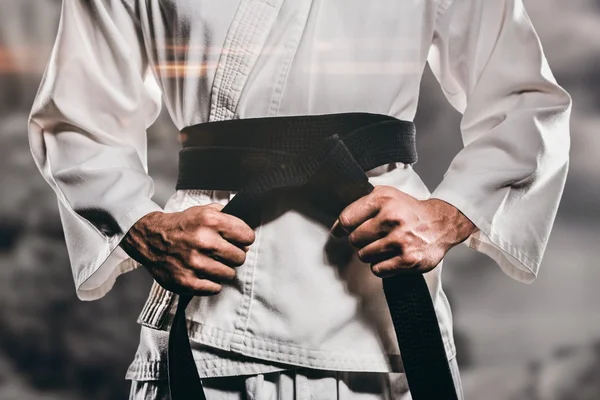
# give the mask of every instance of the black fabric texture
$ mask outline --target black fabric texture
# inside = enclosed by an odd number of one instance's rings
[[[294,190],[327,214],[336,217],[345,207],[373,190],[365,171],[392,162],[411,164],[417,161],[414,124],[385,115],[365,113],[340,113],[319,115],[241,119],[204,123],[187,128],[182,131],[184,147],[180,154],[178,189],[236,190],[236,194],[222,210],[243,220],[253,227],[261,223],[258,211],[267,197],[281,190]],[[383,288],[390,311],[411,393],[414,400],[458,400],[432,301],[423,276],[419,274],[399,274],[393,277],[383,279]],[[186,324],[185,309],[191,300],[191,296],[179,296],[178,305],[169,336],[168,355],[169,386],[172,400],[202,400],[206,399],[192,354]]]

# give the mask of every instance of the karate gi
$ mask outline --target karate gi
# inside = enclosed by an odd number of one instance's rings
[[[139,266],[118,245],[134,222],[151,211],[173,212],[213,202],[227,203],[235,192],[178,189],[163,208],[152,201],[153,182],[147,173],[146,130],[158,116],[162,98],[178,129],[203,122],[239,118],[369,111],[412,121],[416,111],[421,75],[428,62],[450,103],[463,114],[461,129],[464,146],[451,163],[440,185],[431,194],[410,165],[395,163],[368,171],[372,185],[390,185],[419,199],[440,198],[461,210],[479,229],[464,243],[491,257],[508,276],[525,283],[535,280],[556,213],[568,169],[570,97],[555,81],[521,0],[384,0],[367,2],[358,0],[64,0],[58,37],[30,116],[29,133],[32,153],[41,172],[57,194],[77,293],[82,300],[95,300],[107,294],[118,276]],[[245,264],[238,268],[236,285],[225,285],[219,296],[195,298],[187,309],[189,334],[201,378],[248,376],[251,382],[290,379],[284,371],[299,367],[337,372],[329,378],[344,382],[346,372],[404,375],[380,281],[344,242],[332,244],[328,229],[302,213],[303,202],[291,198],[285,203],[265,204],[266,222],[258,228]],[[140,316],[141,341],[128,373],[134,398],[154,398],[166,378],[166,339],[177,298],[155,283]],[[426,275],[449,359],[458,383],[450,307],[441,285],[442,264]]]

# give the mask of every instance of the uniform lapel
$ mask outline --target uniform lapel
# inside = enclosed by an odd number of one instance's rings
[[[276,18],[283,0],[241,0],[236,12],[232,23],[228,30],[216,70],[211,93],[211,105],[209,121],[214,121],[234,119],[238,103],[244,87]]]

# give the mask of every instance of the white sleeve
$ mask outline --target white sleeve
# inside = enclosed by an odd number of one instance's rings
[[[548,241],[564,186],[569,162],[569,121],[572,98],[555,82],[536,33],[521,0],[442,0],[428,61],[448,100],[463,116],[460,128],[464,147],[454,158],[441,183],[431,196],[446,201],[461,210],[479,229],[465,241],[467,245],[489,256],[512,278],[529,283],[535,279]]]
[[[146,128],[157,118],[161,105],[161,94],[150,74],[134,10],[123,0],[63,0],[58,33],[52,53],[31,111],[29,122],[29,140],[32,154],[40,171],[57,195],[62,223],[78,297],[83,300],[93,300],[104,296],[112,287],[117,276],[138,266],[118,245],[131,226],[145,214],[163,209],[150,199],[155,187],[147,172]]]

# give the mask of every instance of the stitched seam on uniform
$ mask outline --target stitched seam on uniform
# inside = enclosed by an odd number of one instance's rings
[[[256,240],[256,244],[254,260],[252,267],[252,273],[250,285],[250,290],[248,304],[248,311],[245,322],[243,332],[245,334],[248,328],[249,323],[250,319],[252,302],[253,298],[256,269],[258,264],[258,260],[260,248],[260,240],[262,236],[262,229],[259,227],[257,230],[258,232]]]
[[[278,79],[277,84],[274,88],[271,99],[269,111],[269,115],[278,115],[284,89],[285,85],[287,81],[293,60],[298,50],[304,32],[303,27],[306,28],[306,24],[313,4],[311,1],[303,24],[298,23],[295,29],[291,35],[285,46],[285,50],[287,55],[282,64],[281,72]]]
[[[256,374],[295,368],[294,366],[288,367],[280,367],[235,360],[218,359],[218,360],[207,362],[201,359],[195,359],[198,370],[208,377],[231,375],[252,374]],[[167,367],[166,361],[153,360],[147,361],[136,361],[129,369],[127,373],[127,379],[136,380],[150,380],[165,379],[167,375],[166,371]],[[381,364],[377,365],[373,364],[373,368],[378,369],[375,371],[364,369],[364,367],[369,367],[361,360],[356,360],[345,365],[331,365],[327,364],[311,365],[307,367],[316,368],[342,368],[346,371],[351,372],[386,372]],[[359,364],[362,368],[357,368]],[[207,364],[213,364],[211,367]]]
[[[245,272],[243,282],[242,305],[238,308],[237,313],[240,317],[236,322],[230,345],[236,343],[235,336],[237,335],[243,338],[243,334],[247,329],[249,323],[252,298],[254,291],[254,281],[255,271],[258,264],[258,259],[260,239],[262,230],[259,225],[254,251],[253,262],[249,264]]]
[[[169,305],[173,297],[172,293],[168,292],[157,283],[156,285],[159,296],[159,300],[154,311],[154,323],[158,326],[166,314]]]
[[[146,301],[139,316],[138,317],[138,322],[150,322],[147,319],[149,315],[150,309],[154,304],[155,299],[154,298],[156,295],[154,289],[154,284],[153,282],[150,292]]]
[[[241,3],[236,11],[232,22],[232,26],[229,28],[232,33],[228,32],[226,38],[218,63],[213,84],[211,100],[211,105],[210,120],[221,120],[221,113],[219,109],[221,105],[219,101],[221,88],[226,89],[224,86],[225,82],[223,76],[227,67],[229,58],[229,52],[231,48],[231,37],[237,30],[239,23],[239,17],[240,9],[244,3]]]
[[[159,295],[155,289],[155,283],[153,282],[150,295],[148,298],[145,306],[140,317],[142,323],[153,327],[153,311],[159,299],[158,300]]]
[[[228,119],[232,118],[246,81],[258,57],[257,47],[263,47],[270,28],[267,24],[272,13],[277,11],[277,2],[262,1],[262,4],[256,5],[249,1],[243,0],[236,12],[230,33],[228,33],[224,48],[222,68],[218,70],[220,82],[213,94],[214,107],[211,113],[214,117],[213,120]],[[255,264],[246,270],[242,279],[243,287],[242,306],[237,310],[241,318],[236,321],[235,327],[237,331],[246,329],[249,319]],[[250,297],[245,297],[248,291]],[[249,45],[251,50],[246,49]]]
[[[173,293],[159,286],[159,290],[163,293],[163,296],[161,302],[157,308],[157,312],[155,315],[155,323],[157,326],[161,326],[167,315],[169,309],[175,297]]]
[[[214,107],[211,113],[215,120],[229,119],[233,117],[235,110],[246,80],[241,78],[247,78],[258,56],[258,52],[250,53],[246,45],[255,46],[259,40],[263,45],[268,29],[264,28],[270,14],[277,6],[268,2],[258,5],[243,0],[236,13],[231,33],[226,41],[223,63],[223,68],[217,70],[218,78],[214,82],[221,82],[213,92]],[[236,87],[236,79],[240,81]],[[233,47],[233,54],[229,53]]]
[[[302,394],[302,399],[306,400],[310,400],[312,399],[312,395],[310,392],[310,390],[307,377],[303,375],[296,375],[300,377],[301,377]]]
[[[213,358],[209,359],[194,359],[199,370],[203,372],[208,376],[238,375],[242,373],[246,374],[251,373],[253,374],[264,373],[271,371],[280,371],[286,368],[256,363],[240,360],[231,360],[219,358]],[[166,360],[149,360],[143,361],[137,357],[127,371],[127,379],[138,380],[149,380],[164,379],[166,376]],[[364,360],[355,360],[344,369],[351,371],[366,371],[363,369],[352,367],[358,365],[364,366]],[[449,358],[449,362],[455,359],[455,355]],[[325,365],[318,365],[317,368],[322,367],[328,367]],[[383,366],[379,365],[379,370]]]
[[[238,52],[246,51],[246,49],[239,47],[239,39],[237,39],[237,35],[243,22],[246,11],[246,6],[247,2],[242,1],[239,10],[240,14],[240,18],[236,20],[235,29],[230,40],[230,46],[227,46],[228,50],[227,53],[225,66],[223,70],[223,78],[221,86],[224,90],[218,91],[217,105],[218,119],[227,119],[229,110],[227,102],[229,93],[233,92],[234,87],[231,84],[231,77],[233,68],[231,64],[232,64],[239,69],[240,57],[237,56]],[[233,55],[229,52],[233,47]]]
[[[245,346],[246,349],[248,349],[248,354],[257,356],[263,352],[268,354],[272,353],[276,355],[276,360],[289,360],[292,356],[301,359],[306,359],[320,361],[324,361],[329,363],[340,364],[347,364],[353,362],[350,360],[345,360],[333,359],[325,357],[315,355],[305,354],[299,354],[291,353],[285,354],[279,347],[277,350],[267,349],[268,348],[257,349],[254,347],[249,347]],[[340,354],[349,354],[352,358],[358,358],[356,356],[352,357],[352,354],[353,353],[337,353]],[[313,352],[319,352],[319,350],[307,350]],[[329,354],[333,354],[330,351]],[[293,346],[288,346],[293,348]]]
[[[273,340],[268,341],[263,339],[254,338],[247,335],[240,335],[247,339],[255,342],[250,345],[244,345],[245,341],[239,343],[236,340],[235,344],[240,346],[232,346],[231,350],[236,351],[242,354],[259,358],[270,355],[273,358],[267,358],[268,360],[298,364],[309,367],[316,367],[308,363],[312,361],[322,361],[317,367],[346,365],[353,369],[353,365],[361,364],[362,365],[368,364],[374,367],[381,364],[377,356],[359,355],[349,352],[334,352],[324,350],[308,349],[288,344],[280,344]],[[196,336],[194,340],[207,345],[221,348],[219,339],[215,337],[215,331],[230,336],[228,332],[218,328],[203,326],[195,330],[196,333],[201,332],[200,337]],[[444,343],[447,356],[450,359],[454,357],[456,352],[455,346],[451,343],[445,341]],[[313,353],[324,353],[330,357],[324,357]],[[276,349],[267,348],[268,345],[276,346]],[[302,350],[302,355],[294,352],[296,350]],[[390,355],[386,354],[381,356],[388,359]],[[400,357],[396,353],[390,356]],[[350,356],[345,359],[341,359],[342,356]],[[197,326],[202,324],[194,322]],[[370,358],[370,361],[364,358]]]
[[[216,327],[209,326],[197,321],[191,321],[192,325],[194,325],[197,327],[193,330],[194,334],[199,332],[204,338],[205,331],[217,331],[225,335],[240,335],[249,340],[261,342],[267,344],[272,344],[289,348],[313,352],[317,352],[330,353],[330,350],[320,350],[312,349],[291,344],[286,342],[273,339],[264,339],[253,336],[246,333],[232,332]],[[444,340],[444,344],[448,346],[448,348],[452,348],[451,342],[447,340]],[[347,352],[347,354],[356,354],[351,352]],[[196,337],[192,337],[192,339],[197,339]]]
[[[239,65],[239,61],[236,58],[237,52],[243,51],[239,46],[235,47],[239,44],[236,37],[244,20],[244,16],[246,12],[246,2],[243,0],[236,12],[236,18],[234,18],[234,24],[235,24],[233,32],[225,47],[226,51],[224,66],[222,70],[222,80],[219,89],[216,93],[217,97],[216,99],[215,112],[216,120],[226,119],[228,114],[227,101],[227,92],[232,92],[232,88],[230,84],[230,78],[232,69],[231,64]],[[229,52],[233,49],[233,55]],[[237,18],[238,12],[240,16]]]
[[[156,329],[160,327],[168,310],[173,298],[173,293],[166,290],[157,283],[153,282],[150,294],[138,319],[138,323]]]
[[[239,280],[242,282],[242,298],[240,307],[236,310],[236,314],[240,317],[234,322],[234,330],[233,335],[238,334],[244,330],[244,326],[246,325],[246,321],[245,321],[249,314],[249,308],[250,298],[251,292],[249,288],[251,282],[249,282],[249,275],[251,274],[251,270],[255,267],[252,265],[248,265],[245,269],[243,277]]]
[[[257,265],[259,248],[256,242],[255,254],[253,258],[253,262],[249,263],[241,280],[243,285],[242,294],[242,302],[240,307],[238,308],[237,313],[240,318],[236,320],[234,325],[235,329],[232,335],[231,344],[235,343],[235,337],[236,335],[243,338],[243,334],[246,330],[250,319],[250,310],[252,301],[254,278],[254,273]],[[258,232],[257,242],[260,240],[261,230],[259,227]]]
[[[246,36],[239,39],[242,43],[246,42],[246,37],[255,37],[260,33],[260,38],[263,43],[266,37],[265,34],[269,31],[260,31],[259,27],[263,25],[267,20],[268,14],[271,10],[264,6],[261,13],[256,16],[248,17],[246,22],[251,25],[254,29],[246,34]],[[250,72],[252,66],[258,57],[258,53],[254,53],[252,61],[247,59],[248,58],[238,57],[238,64],[241,64],[242,60],[246,60],[244,67],[246,67],[246,71],[243,75],[247,78]],[[237,99],[231,99],[235,101],[240,97],[244,85],[240,85],[235,92]],[[232,107],[229,109],[232,115],[235,111],[235,108],[237,108],[237,104],[232,104]],[[258,14],[259,6],[255,8],[250,8],[254,11],[255,9]],[[258,17],[258,24],[251,21],[256,21],[255,17]],[[273,7],[273,5],[267,3],[267,6]],[[235,83],[235,79],[232,79],[233,83]],[[229,71],[233,74],[232,70]]]
[[[243,374],[256,374],[280,371],[286,368],[261,364],[251,363],[242,361],[219,359],[215,366],[209,366],[201,360],[195,360],[198,370],[204,372],[210,376],[237,375],[241,375],[241,370],[245,370]],[[150,360],[144,361],[140,360],[136,360],[129,368],[126,375],[127,379],[140,381],[147,380],[159,380],[166,379],[167,375],[167,362],[159,360]],[[248,366],[250,366],[251,371],[248,371]]]

